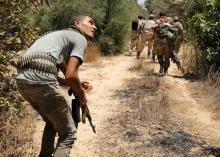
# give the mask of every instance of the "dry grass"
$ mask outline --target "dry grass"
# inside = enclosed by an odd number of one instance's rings
[[[125,81],[125,85],[123,89],[118,89],[112,96],[113,99],[121,102],[116,112],[102,127],[102,133],[97,138],[98,147],[95,151],[98,156],[113,157],[144,157],[148,156],[163,157],[167,156],[184,157],[182,156],[199,157],[216,156],[220,155],[219,148],[215,149],[213,145],[207,143],[205,139],[200,136],[195,135],[195,133],[190,131],[198,127],[202,127],[196,125],[187,118],[178,112],[174,112],[173,107],[175,108],[175,101],[172,101],[170,93],[165,92],[172,89],[166,84],[166,77],[161,77],[156,73],[154,71],[154,64],[148,63],[140,59],[128,68],[139,76]],[[212,102],[217,105],[220,101],[216,99]],[[207,95],[203,95],[204,99],[207,99],[208,92]],[[195,86],[191,88],[199,89]],[[220,98],[219,94],[216,98]],[[203,89],[198,91],[204,91]]]
[[[199,55],[198,57],[198,52],[197,52],[195,47],[190,43],[183,43],[181,49],[181,57],[182,63],[186,70],[186,71],[191,72],[189,73],[196,72],[198,69],[198,64],[197,66],[198,60],[197,62]]]
[[[206,77],[209,72],[210,72],[210,68],[206,60],[204,55],[199,48],[195,46],[196,45],[190,42],[188,43],[183,43],[181,49],[181,59],[184,67],[186,71],[186,73],[191,74],[195,74],[199,77]]]
[[[35,125],[33,116],[29,109],[29,108],[20,95],[17,91],[15,82],[13,81],[11,76],[13,69],[9,68],[7,73],[5,73],[0,79],[0,140],[0,157],[36,157],[35,151],[36,152],[33,146],[33,132],[35,128]]]
[[[86,51],[85,60],[85,62],[93,62],[97,61],[100,57],[101,56],[101,52],[98,46],[98,45],[93,42],[89,41],[88,43],[88,47]]]
[[[209,146],[205,147],[206,142],[194,135],[184,131],[183,127],[190,126],[188,121],[185,125],[184,122],[186,121],[170,111],[171,104],[170,103],[164,86],[161,83],[164,77],[158,77],[149,65],[140,61],[131,66],[130,70],[137,72],[139,77],[127,80],[126,84],[127,86],[123,89],[118,90],[113,97],[121,101],[118,113],[116,116],[111,118],[104,128],[103,134],[98,137],[98,141],[102,141],[100,144],[106,146],[97,150],[97,152],[101,156],[112,157],[110,156],[119,157],[140,157],[153,156],[157,157],[172,156],[180,156],[204,157],[212,153]]]
[[[129,69],[130,71],[134,71],[138,73],[143,73],[145,69],[144,64],[144,59],[138,59],[135,64],[130,67]]]
[[[167,121],[168,120],[169,106],[167,102],[167,98],[166,93],[163,92],[159,90],[160,84],[160,80],[158,76],[154,75],[155,73],[153,69],[148,65],[143,63],[143,60],[137,63],[137,64],[133,66],[133,70],[137,71],[141,77],[141,78],[133,80],[132,79],[128,85],[130,87],[128,91],[133,92],[131,100],[127,99],[126,104],[130,105],[131,109],[137,111],[137,114],[133,114],[133,119],[138,119],[142,124],[139,125],[143,125],[155,123],[160,124]],[[142,123],[144,122],[145,124]]]
[[[205,80],[203,80],[196,82],[191,83],[189,87],[188,87],[191,94],[195,97],[199,104],[199,101],[201,101],[200,105],[201,104],[205,105],[206,106],[202,106],[211,112],[216,114],[216,116],[212,118],[220,120],[219,116],[220,114],[220,105],[219,107],[220,101],[220,77],[216,77],[214,80],[209,78],[208,78]]]
[[[166,124],[169,120],[169,106],[166,93],[160,89],[160,79],[155,73],[152,67],[148,64],[144,64],[143,59],[141,62],[141,60],[134,65],[133,65],[131,69],[129,70],[133,70],[139,73],[140,78],[129,80],[128,84],[127,85],[128,88],[120,92],[124,93],[124,97],[123,97],[118,99],[122,99],[124,98],[125,102],[125,104],[129,105],[129,106],[133,112],[131,113],[127,113],[129,117],[130,118],[122,118],[123,116],[120,119],[123,121],[127,121],[124,119],[128,119],[132,121],[136,126],[140,126],[157,125]]]
[[[34,147],[33,146],[33,133],[35,126],[34,119],[28,108],[29,107],[24,107],[17,113],[11,111],[1,110],[0,117],[0,140],[1,138],[0,144],[0,148],[1,148],[0,152],[0,156],[3,157],[35,157],[36,155],[36,151]]]
[[[166,93],[160,90],[160,78],[154,74],[154,72],[150,66],[141,61],[131,66],[130,70],[134,71],[139,73],[139,77],[127,80],[125,89],[119,89],[113,97],[116,99],[121,100],[120,110],[118,115],[114,117],[109,120],[109,124],[106,126],[104,134],[100,136],[98,140],[104,144],[108,146],[108,150],[101,149],[101,152],[97,153],[107,157],[113,156],[116,157],[136,157],[153,156],[154,153],[158,152],[158,156],[160,156],[161,152],[158,148],[154,150],[149,141],[152,139],[151,134],[155,134],[160,133],[163,129],[165,125],[169,125],[169,106],[167,102],[167,98]]]

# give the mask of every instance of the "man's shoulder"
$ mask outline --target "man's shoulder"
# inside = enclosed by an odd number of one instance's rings
[[[82,41],[87,42],[87,40],[85,36],[80,32],[78,30],[70,29],[64,29],[66,30],[61,30],[61,33],[68,38],[70,38],[76,41]]]
[[[77,32],[70,29],[62,29],[60,30],[56,30],[44,33],[41,37],[41,38],[44,37],[55,37],[59,36],[63,37],[71,35],[75,34],[73,35],[81,36],[81,34]]]
[[[182,28],[183,27],[181,22],[178,21],[174,23],[174,25],[179,27]]]

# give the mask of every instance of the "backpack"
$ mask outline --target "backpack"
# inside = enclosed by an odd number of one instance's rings
[[[175,26],[171,25],[166,25],[162,24],[161,26],[160,24],[157,30],[158,37],[161,39],[165,39],[164,38],[171,40],[175,40],[176,39],[178,34],[178,30]]]
[[[132,29],[133,31],[137,31],[138,29],[138,20],[133,20],[132,23]]]

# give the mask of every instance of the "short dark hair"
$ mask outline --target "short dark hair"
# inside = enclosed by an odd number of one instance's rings
[[[158,14],[161,16],[166,16],[166,14],[161,12]]]
[[[142,21],[143,17],[143,16],[139,15],[138,18],[139,19],[141,19]]]
[[[88,15],[84,15],[80,14],[81,15],[76,15],[72,16],[71,20],[74,22],[78,20],[80,20],[80,21],[86,18],[87,17],[91,17],[92,19],[94,18]]]

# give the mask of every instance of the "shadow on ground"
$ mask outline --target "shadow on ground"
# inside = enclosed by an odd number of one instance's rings
[[[169,104],[167,101],[166,95],[160,88],[160,77],[151,71],[151,73],[146,75],[142,75],[138,78],[129,80],[126,81],[126,88],[117,90],[113,96],[112,94],[112,99],[117,99],[121,101],[121,106],[120,104],[118,115],[110,119],[106,127],[106,132],[100,137],[99,141],[102,141],[102,145],[106,145],[108,148],[104,150],[98,150],[106,155],[117,157],[127,156],[132,157],[144,157],[148,156],[167,157],[173,156],[184,157],[207,157],[211,155],[216,157],[220,157],[220,148],[212,146],[206,143],[205,139],[184,131],[184,128],[190,126],[185,126],[177,119],[175,117],[174,113],[171,113]]]
[[[198,137],[191,134],[187,133],[183,131],[168,131],[162,135],[157,136],[152,139],[151,142],[153,145],[154,146],[158,147],[161,149],[167,151],[165,152],[170,152],[167,154],[174,154],[178,156],[185,157],[200,157],[212,155],[218,157],[220,156],[220,148],[214,147],[209,145],[202,139]]]

